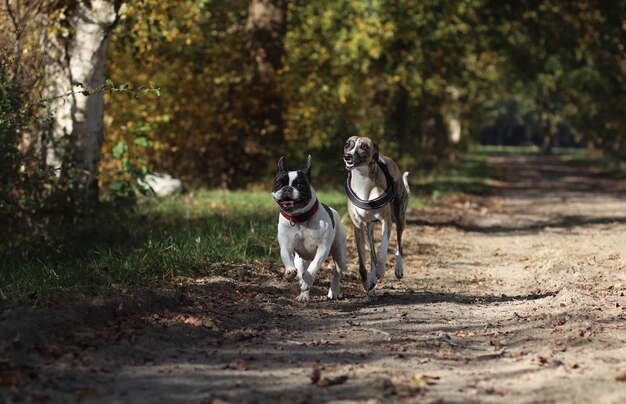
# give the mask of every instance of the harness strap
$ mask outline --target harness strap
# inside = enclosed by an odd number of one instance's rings
[[[329,215],[330,217],[331,222],[333,229],[335,228],[335,224],[333,212],[331,210],[326,204],[322,203],[322,205],[325,209]]]
[[[394,190],[395,182],[389,171],[387,164],[380,156],[376,163],[382,170],[387,183],[387,188],[384,193],[380,197],[370,200],[364,200],[359,198],[350,187],[352,175],[351,171],[348,172],[348,176],[344,184],[344,190],[349,200],[356,206],[362,209],[369,210],[379,209],[392,201],[395,196]]]

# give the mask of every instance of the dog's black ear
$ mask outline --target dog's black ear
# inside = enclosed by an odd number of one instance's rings
[[[373,161],[378,161],[379,157],[379,147],[377,143],[373,143],[374,154],[373,155]]]
[[[278,163],[278,172],[288,172],[288,170],[286,160],[284,156],[281,156]]]
[[[308,155],[306,165],[304,169],[300,171],[302,171],[310,180],[311,168],[312,164],[312,160],[311,155]]]

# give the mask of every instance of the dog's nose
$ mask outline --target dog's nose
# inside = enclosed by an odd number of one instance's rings
[[[343,158],[346,160],[353,158],[352,157],[351,155],[346,153],[347,154],[344,154]]]

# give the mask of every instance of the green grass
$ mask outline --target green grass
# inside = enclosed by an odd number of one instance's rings
[[[591,156],[586,149],[557,149],[556,153],[560,155],[563,160],[578,166],[591,167],[603,171],[605,176],[615,179],[622,179],[626,178],[626,165],[615,160],[601,157],[602,156]]]
[[[413,178],[412,192],[419,197],[429,196],[435,200],[442,194],[458,193],[485,194],[493,190],[492,180],[497,178],[497,169],[488,162],[488,156],[526,156],[539,155],[543,153],[540,148],[532,146],[527,147],[509,146],[478,146],[461,157],[459,161],[446,167],[445,169],[425,175],[420,178]],[[602,171],[603,175],[618,179],[626,178],[626,171],[617,164],[609,159],[591,156],[586,149],[576,148],[555,148],[552,153],[566,164],[587,167],[593,167]]]
[[[592,167],[603,171],[603,175],[616,179],[621,179],[626,178],[626,166],[622,163],[620,164],[617,160],[598,154],[596,155],[590,154],[586,148],[554,148],[552,154],[558,157],[563,162],[567,164],[583,167]],[[480,146],[471,154],[477,154],[484,157],[509,155],[513,156],[534,155],[542,154],[543,152],[541,148],[534,146],[523,147],[515,146]]]
[[[443,169],[418,178],[412,178],[412,191],[415,195],[422,196],[430,196],[434,199],[443,194],[457,193],[461,192],[468,193],[483,193],[487,191],[490,185],[490,181],[496,176],[496,169],[488,163],[487,159],[488,155],[497,153],[495,150],[486,150],[479,148],[462,156],[459,161]],[[522,153],[530,152],[524,149]]]

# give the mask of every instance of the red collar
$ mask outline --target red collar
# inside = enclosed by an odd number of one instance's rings
[[[288,214],[282,210],[280,210],[281,215],[289,221],[292,225],[296,223],[301,223],[306,221],[312,217],[317,211],[319,207],[319,202],[317,198],[312,208],[308,211],[298,215],[294,216]]]

